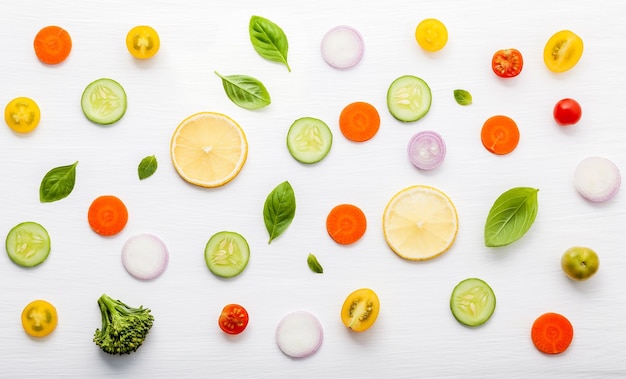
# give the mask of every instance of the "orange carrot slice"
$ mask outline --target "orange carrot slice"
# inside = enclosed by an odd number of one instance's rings
[[[573,338],[573,327],[569,320],[563,315],[556,313],[545,313],[537,318],[532,325],[531,334],[531,338],[533,343],[538,350],[547,354],[559,354],[565,351],[569,346]]]
[[[344,245],[352,244],[360,239],[364,234],[367,227],[367,223],[365,215],[360,208],[351,204],[340,204],[333,208],[328,215],[326,221],[326,228],[329,235],[336,243]]]
[[[34,48],[36,55],[41,62],[46,64],[53,65],[63,62],[69,55],[72,48],[72,41],[68,32],[64,29],[58,26],[46,26],[39,31],[35,37],[34,42]]]
[[[88,222],[93,231],[103,236],[112,236],[119,233],[125,226],[128,220],[128,212],[124,203],[117,197],[110,195],[105,195],[97,198],[93,201],[89,208],[88,215]]]
[[[378,132],[380,125],[380,117],[375,107],[368,103],[364,102],[355,102],[346,106],[341,112],[339,122],[340,130],[347,139],[356,142],[362,142],[371,139]]]
[[[496,115],[486,120],[481,131],[481,140],[485,148],[492,153],[499,155],[504,155],[510,153],[517,147],[520,136],[519,130],[515,122],[509,117],[501,115]]]

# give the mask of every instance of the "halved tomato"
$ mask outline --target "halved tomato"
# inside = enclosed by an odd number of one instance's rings
[[[520,74],[523,66],[523,61],[522,54],[517,49],[502,49],[504,50],[499,50],[493,55],[492,62],[492,68],[495,74],[501,77],[506,78],[514,77]]]
[[[544,61],[549,70],[555,72],[564,72],[569,70],[575,66],[581,58],[583,51],[583,42],[581,38],[570,30],[561,30],[553,35],[546,44],[544,50]]]
[[[133,27],[128,33],[126,39],[126,45],[129,52],[133,57],[140,59],[147,59],[153,57],[158,51],[160,47],[160,39],[156,30],[149,26],[142,25]]]
[[[344,325],[353,331],[360,332],[367,330],[373,325],[376,320],[379,313],[380,305],[379,299],[376,293],[372,290],[368,288],[361,288],[351,293],[344,301],[341,312],[341,320]]]
[[[8,126],[13,130],[20,133],[27,133],[33,131],[39,124],[41,115],[39,107],[35,101],[26,97],[17,97],[8,103],[5,109],[5,120]]]
[[[44,300],[35,300],[28,304],[22,311],[21,318],[22,326],[27,334],[34,337],[45,337],[54,331],[58,323],[58,317],[56,309],[52,304]]]
[[[234,335],[239,334],[244,331],[247,326],[249,319],[248,313],[244,307],[240,305],[236,304],[228,304],[223,308],[222,312],[219,317],[218,324],[222,331],[228,334]]]

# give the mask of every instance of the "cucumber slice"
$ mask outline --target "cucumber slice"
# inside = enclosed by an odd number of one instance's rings
[[[431,106],[432,96],[430,88],[424,80],[415,76],[410,75],[406,75],[398,78],[393,81],[390,86],[387,93],[387,105],[391,115],[400,121],[405,122],[411,122],[419,120],[427,114]]]
[[[127,106],[127,99],[126,94],[122,86],[114,80],[106,78],[101,78],[90,83],[85,89],[82,95],[81,101],[81,105],[83,112],[88,119],[96,124],[105,125],[110,125],[120,120],[125,113]]]
[[[290,153],[297,161],[307,164],[312,164],[321,161],[329,152],[332,145],[332,132],[326,123],[316,118],[310,117],[302,117],[293,122],[288,132],[287,139],[287,146]]]
[[[35,222],[30,222],[21,223],[13,227],[9,232],[6,238],[6,250],[10,259],[15,263],[24,267],[34,267],[44,262],[50,253],[51,247],[49,234],[43,226]]]
[[[222,231],[213,235],[209,240],[205,248],[205,260],[209,269],[214,275],[226,278],[234,277],[242,272],[248,264],[250,253],[249,246],[245,238],[236,232]]]
[[[496,300],[494,292],[488,284],[482,280],[477,278],[468,278],[457,284],[453,290],[450,300],[450,306],[453,316],[462,324],[469,326],[478,326],[484,324],[492,315],[495,309],[496,304]]]

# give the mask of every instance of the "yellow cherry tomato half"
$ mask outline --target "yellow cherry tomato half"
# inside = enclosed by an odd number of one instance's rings
[[[569,70],[577,64],[583,53],[583,42],[581,38],[570,30],[562,30],[550,37],[544,48],[544,60],[545,64],[550,71],[557,72],[564,72]]]
[[[5,108],[5,120],[8,126],[13,130],[20,133],[27,133],[33,131],[39,124],[41,115],[39,107],[34,100],[26,97],[17,97],[9,102]]]
[[[140,59],[147,59],[153,57],[158,51],[160,47],[160,39],[156,30],[149,26],[142,25],[133,27],[128,33],[126,39],[126,45],[129,52],[133,57]]]
[[[421,21],[418,25],[415,32],[415,38],[417,42],[424,50],[432,52],[440,50],[447,44],[448,38],[448,34],[446,26],[440,21],[436,19],[430,18]]]
[[[348,328],[356,332],[362,332],[370,328],[376,320],[379,313],[380,305],[379,299],[376,293],[372,290],[368,288],[361,288],[348,295],[343,304],[341,311],[341,319],[343,324]]]
[[[44,337],[50,334],[56,329],[58,322],[58,317],[56,309],[52,304],[44,300],[35,300],[28,304],[22,311],[21,318],[22,326],[27,334],[34,337]]]

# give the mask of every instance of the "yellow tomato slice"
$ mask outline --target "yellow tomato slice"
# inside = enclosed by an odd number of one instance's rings
[[[544,49],[544,61],[549,70],[555,72],[564,72],[569,70],[577,64],[583,53],[583,42],[581,38],[570,30],[563,30],[554,34],[547,42]]]
[[[26,97],[17,97],[9,102],[5,108],[5,120],[8,126],[13,130],[20,133],[27,133],[33,131],[39,124],[41,115],[39,107],[34,100]]]
[[[35,300],[28,304],[22,311],[21,318],[22,326],[27,334],[34,337],[44,337],[50,334],[56,329],[58,321],[58,317],[56,309],[52,304],[44,300]]]
[[[372,290],[368,288],[361,288],[348,295],[343,304],[341,312],[341,319],[343,324],[348,328],[356,332],[362,332],[370,328],[376,320],[379,313],[380,305],[379,299],[376,293]]]
[[[415,33],[415,38],[417,42],[424,50],[434,52],[442,49],[447,44],[448,38],[448,34],[446,26],[440,21],[436,19],[430,18],[431,19],[426,19],[420,22],[417,27]]]
[[[160,47],[160,39],[156,30],[149,26],[142,25],[133,27],[128,33],[126,39],[126,45],[129,52],[133,57],[140,59],[147,59],[153,57],[158,51]]]

